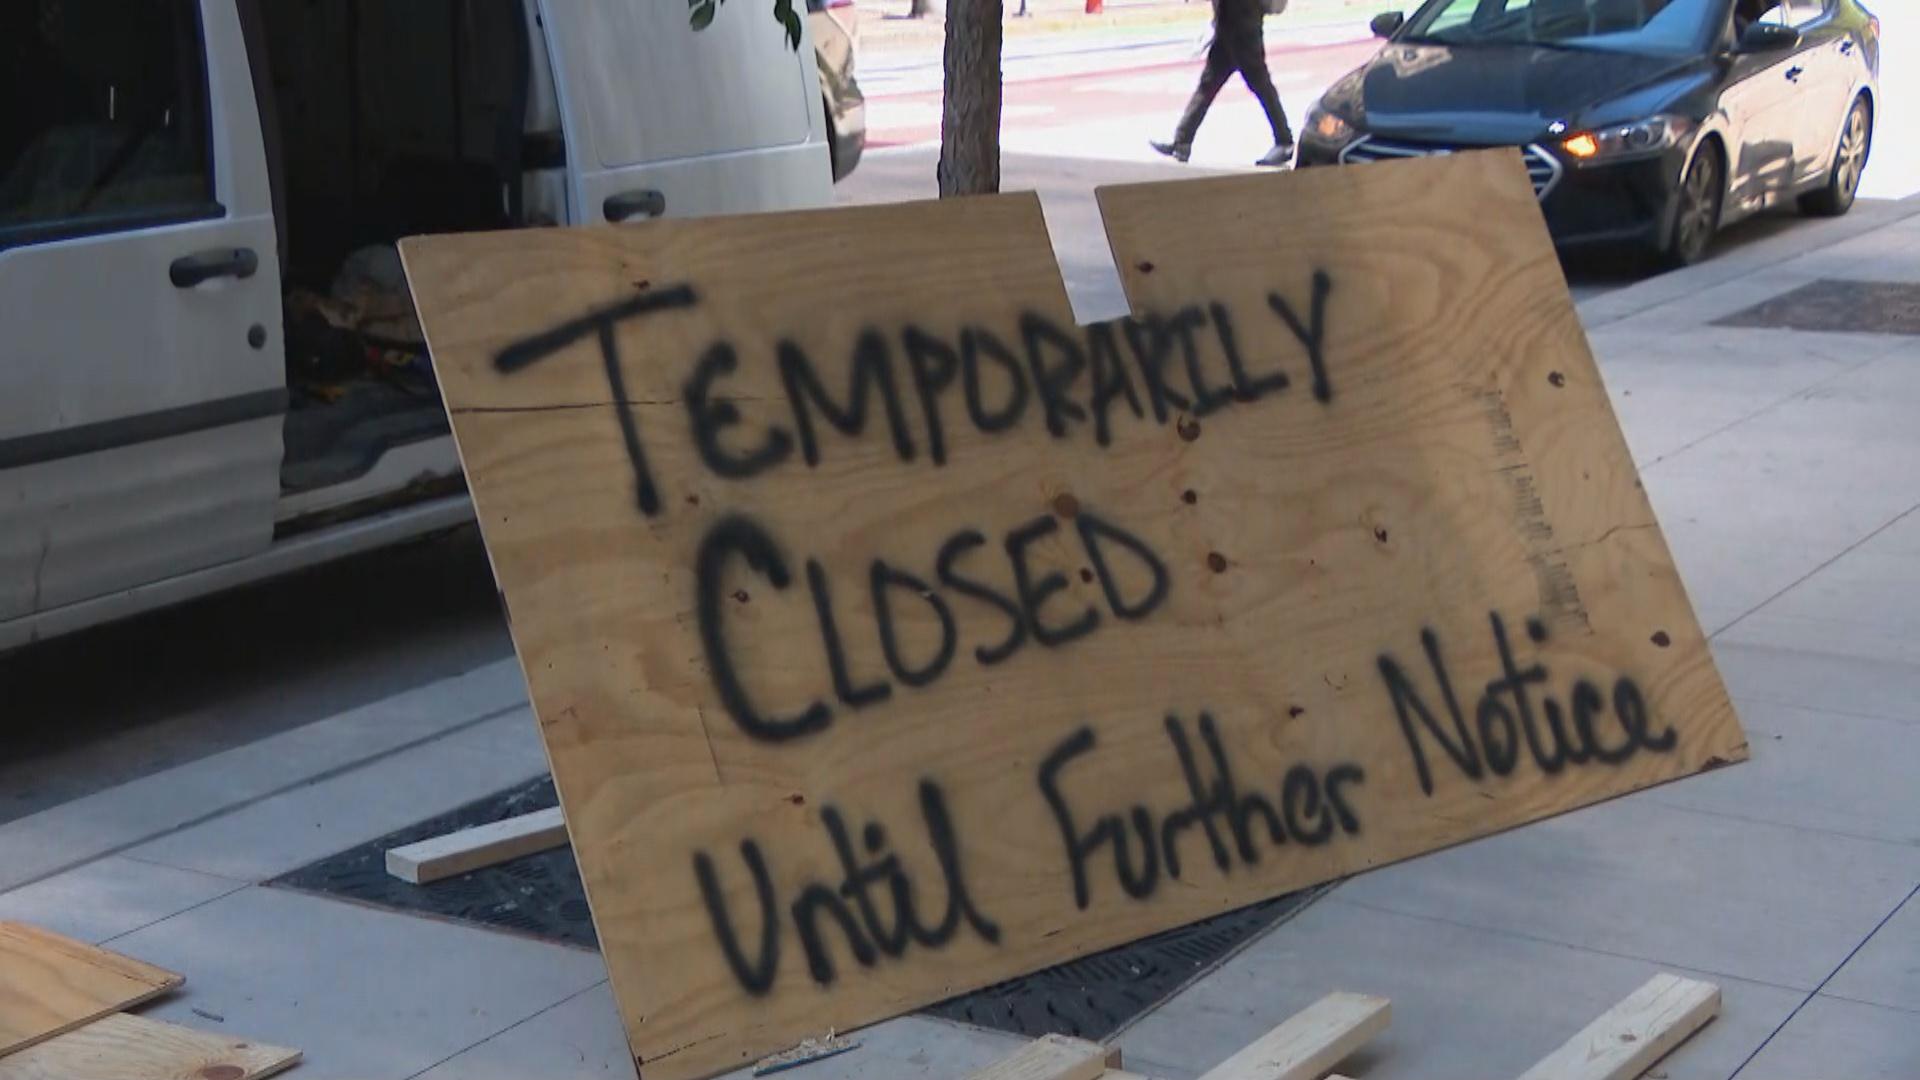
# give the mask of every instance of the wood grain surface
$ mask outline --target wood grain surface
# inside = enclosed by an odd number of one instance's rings
[[[0,1080],[261,1080],[289,1069],[301,1060],[301,1052],[123,1014],[114,1014],[0,1060]]]
[[[595,229],[427,238],[402,245],[629,1035],[646,1080],[707,1076],[789,1045],[1281,893],[1744,757],[1745,743],[1620,435],[1517,157],[1495,152],[1422,162],[1102,191],[1101,199],[1137,318],[1076,328],[1032,195]]]
[[[8,1054],[157,996],[182,985],[182,976],[24,923],[0,921],[0,1055]]]

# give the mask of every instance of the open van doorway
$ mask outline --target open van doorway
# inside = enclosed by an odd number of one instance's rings
[[[461,485],[447,422],[395,245],[407,235],[511,228],[564,221],[564,153],[549,82],[540,97],[548,116],[534,116],[535,51],[525,0],[248,0],[243,8],[280,235],[288,391],[280,532],[366,509],[366,500],[407,501]],[[383,461],[408,471],[354,491]]]

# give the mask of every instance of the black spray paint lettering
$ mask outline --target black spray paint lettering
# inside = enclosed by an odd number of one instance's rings
[[[1312,280],[1312,295],[1309,320],[1304,325],[1289,302],[1280,293],[1270,293],[1268,300],[1270,308],[1284,321],[1306,351],[1313,376],[1312,391],[1315,398],[1323,403],[1331,401],[1332,389],[1327,371],[1325,314],[1326,302],[1333,288],[1332,278],[1325,271],[1316,271]]]
[[[777,589],[786,589],[791,577],[785,558],[771,535],[747,518],[733,514],[714,523],[705,534],[696,557],[697,605],[698,622],[709,673],[723,706],[746,734],[764,741],[782,741],[824,729],[832,720],[830,706],[815,700],[795,716],[784,719],[763,717],[740,681],[724,631],[722,588],[727,565],[735,557],[743,560]]]
[[[595,338],[602,354],[603,368],[626,453],[634,475],[637,507],[649,517],[660,511],[661,501],[646,458],[637,420],[627,393],[614,329],[623,323],[655,312],[694,307],[698,299],[692,287],[682,285],[645,292],[638,297],[601,309],[505,347],[495,357],[495,370],[508,375],[521,371],[591,336]]]
[[[913,461],[915,450],[894,371],[892,353],[885,336],[871,329],[860,334],[851,361],[846,405],[836,402],[825,388],[805,352],[794,342],[784,340],[778,349],[780,375],[791,407],[804,459],[809,466],[818,466],[821,458],[813,421],[815,409],[842,434],[853,438],[863,433],[869,416],[871,399],[877,390],[886,413],[896,455],[903,462]],[[919,334],[924,348],[927,337]]]
[[[1273,789],[1276,799],[1256,791],[1242,791],[1229,754],[1210,713],[1201,712],[1196,725],[1212,772],[1205,777],[1182,720],[1175,716],[1166,717],[1166,731],[1191,799],[1185,806],[1162,814],[1142,804],[1085,817],[1077,813],[1066,789],[1068,768],[1094,752],[1098,743],[1092,727],[1081,727],[1057,745],[1039,765],[1038,784],[1060,831],[1070,870],[1076,907],[1085,911],[1093,900],[1092,870],[1096,859],[1108,851],[1117,884],[1126,895],[1140,901],[1154,896],[1163,878],[1179,881],[1183,873],[1181,838],[1197,826],[1205,841],[1205,850],[1218,872],[1231,874],[1239,864],[1258,865],[1264,849],[1294,843],[1309,849],[1361,831],[1361,822],[1350,801],[1352,788],[1364,782],[1364,771],[1355,763],[1341,762],[1322,771],[1302,762],[1287,769]],[[1101,770],[1090,764],[1081,770],[1092,778],[1085,786],[1097,785]]]
[[[714,382],[723,376],[732,374],[738,367],[737,355],[731,344],[716,343],[704,355],[683,387],[683,399],[689,411],[694,442],[703,462],[715,475],[730,479],[749,478],[785,460],[792,450],[792,440],[785,431],[775,428],[765,432],[758,447],[745,452],[731,451],[722,445],[721,432],[741,422],[740,410],[732,401],[713,397]]]
[[[877,559],[870,563],[865,582],[877,641],[892,681],[877,671],[854,671],[830,573],[816,558],[804,563],[822,646],[827,687],[842,706],[862,710],[890,699],[896,682],[913,689],[931,685],[950,669],[964,636],[982,667],[1003,662],[1030,641],[1059,649],[1097,629],[1101,612],[1091,604],[1072,615],[1064,611],[1059,597],[1071,584],[1059,570],[1035,571],[1030,550],[1034,543],[1058,531],[1057,519],[1044,515],[1011,530],[1004,540],[1005,557],[1016,589],[1010,594],[962,571],[962,560],[989,542],[977,529],[963,528],[942,542],[934,559],[936,584],[896,560]],[[737,513],[720,519],[704,535],[696,555],[696,615],[716,696],[744,733],[758,741],[781,742],[827,729],[836,713],[823,694],[789,717],[767,716],[746,687],[727,631],[726,572],[738,561],[782,591],[790,584],[789,564],[781,544],[765,527]],[[1075,517],[1078,542],[1112,616],[1129,622],[1145,619],[1166,602],[1171,580],[1167,565],[1147,543],[1112,520],[1081,507]],[[906,656],[899,634],[899,613],[907,603],[927,607],[939,625],[939,642],[927,658]],[[1008,625],[975,641],[945,593],[949,590],[968,601],[967,613],[987,611]],[[1117,570],[1121,559],[1137,567],[1124,584]]]
[[[1392,655],[1381,655],[1377,664],[1424,793],[1432,795],[1435,784],[1425,742],[1435,743],[1462,776],[1470,780],[1510,775],[1525,754],[1544,775],[1558,774],[1569,764],[1621,764],[1642,751],[1665,753],[1677,746],[1678,736],[1672,726],[1654,733],[1643,693],[1630,677],[1616,678],[1611,695],[1612,717],[1620,736],[1610,743],[1596,726],[1608,704],[1607,696],[1587,678],[1576,679],[1569,692],[1571,715],[1551,695],[1542,693],[1536,711],[1533,691],[1549,682],[1549,672],[1537,661],[1523,668],[1516,661],[1504,619],[1496,612],[1489,615],[1492,636],[1502,665],[1502,676],[1487,681],[1469,722],[1435,631],[1422,631],[1422,648],[1449,725],[1443,723],[1408,673]],[[1549,637],[1544,621],[1529,619],[1528,636],[1538,646]]]
[[[942,788],[924,779],[918,789],[922,822],[942,880],[945,907],[937,921],[923,920],[912,878],[890,846],[885,826],[872,820],[861,829],[861,851],[857,851],[843,812],[833,805],[823,807],[819,816],[841,866],[840,880],[807,882],[788,906],[784,920],[766,857],[756,840],[742,840],[740,854],[750,877],[759,926],[757,947],[749,958],[712,857],[703,850],[693,855],[693,872],[718,945],[737,981],[750,996],[765,996],[776,982],[784,947],[784,926],[791,921],[812,979],[824,987],[838,978],[831,941],[839,940],[857,965],[871,968],[883,957],[898,959],[915,946],[935,951],[948,946],[965,928],[990,945],[1000,942],[1000,928],[973,900],[964,876],[958,839]]]
[[[693,441],[705,467],[721,479],[748,480],[786,463],[796,450],[809,467],[822,464],[821,420],[847,438],[863,438],[877,413],[884,413],[894,455],[902,462],[914,461],[918,450],[909,411],[917,411],[933,465],[943,466],[949,458],[951,421],[941,410],[942,399],[958,385],[968,421],[981,434],[996,434],[1019,425],[1036,399],[1049,434],[1062,439],[1089,425],[1097,445],[1111,445],[1116,410],[1123,406],[1139,418],[1163,425],[1178,414],[1204,416],[1232,404],[1249,404],[1291,385],[1284,370],[1252,371],[1227,306],[1212,302],[1079,328],[1028,310],[1017,318],[1024,361],[983,326],[961,327],[957,345],[913,324],[900,327],[897,359],[893,334],[870,327],[858,334],[851,350],[844,398],[828,387],[803,346],[785,339],[775,347],[774,363],[786,398],[792,427],[769,423],[760,432],[747,431],[742,411],[723,386],[743,365],[734,345],[720,340],[703,350],[681,387]],[[597,341],[621,436],[635,478],[636,504],[648,516],[661,513],[662,501],[647,461],[640,425],[625,385],[615,330],[627,320],[697,304],[690,286],[656,289],[515,343],[496,355],[495,368],[509,375],[591,336]],[[1327,360],[1326,303],[1334,284],[1327,272],[1315,272],[1306,318],[1277,290],[1267,302],[1307,355],[1314,397],[1325,404],[1333,398]],[[1210,327],[1227,372],[1209,372],[1201,344]]]

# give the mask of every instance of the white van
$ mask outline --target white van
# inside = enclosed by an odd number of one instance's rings
[[[679,0],[7,0],[0,4],[0,650],[458,524],[472,516],[451,438],[392,244],[408,234],[818,206],[831,200],[829,155],[812,43],[792,48],[766,0],[732,0],[698,33]]]

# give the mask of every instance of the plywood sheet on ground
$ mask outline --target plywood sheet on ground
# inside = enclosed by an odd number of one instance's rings
[[[1122,322],[1075,327],[1032,195],[603,229],[428,238],[403,247],[632,1044],[649,1080],[708,1075],[834,1027],[842,1029],[1188,921],[1742,757],[1745,743],[1623,443],[1517,157],[1489,155],[1102,194],[1138,311]]]
[[[0,922],[0,1055],[8,1054],[166,992],[184,982],[177,974],[30,925],[14,922]]]
[[[301,1052],[118,1013],[103,1018],[0,1060],[0,1080],[259,1080],[283,1072],[300,1061]]]

